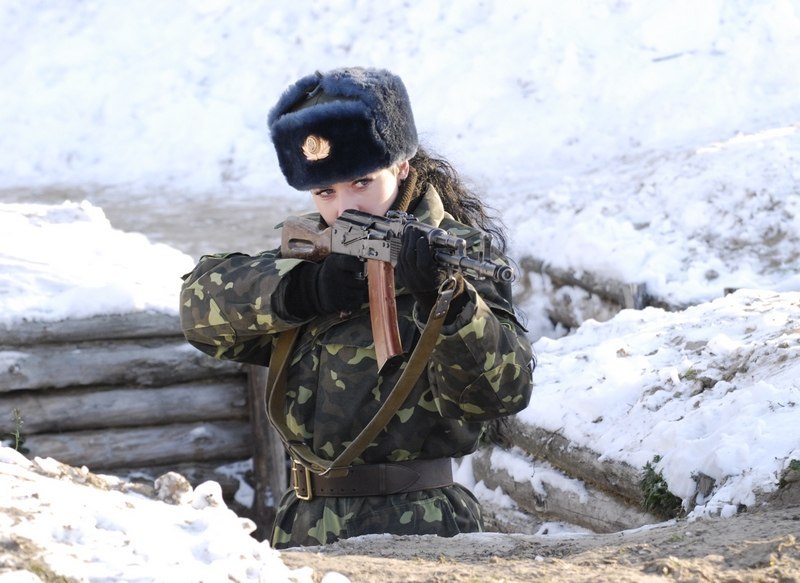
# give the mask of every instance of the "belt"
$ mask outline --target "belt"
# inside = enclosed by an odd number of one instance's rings
[[[359,465],[351,466],[347,475],[343,477],[328,477],[315,474],[293,459],[291,469],[291,485],[298,499],[307,501],[316,497],[355,497],[388,495],[449,486],[453,484],[451,460],[447,457],[430,460],[418,460]]]

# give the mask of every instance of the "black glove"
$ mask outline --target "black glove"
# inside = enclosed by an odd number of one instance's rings
[[[318,315],[352,311],[368,301],[368,289],[366,279],[356,277],[363,273],[363,262],[356,257],[333,253],[325,258],[321,263],[302,263],[292,270],[284,298],[286,309],[290,314],[299,319],[305,319]]]
[[[402,237],[400,250],[396,267],[396,278],[399,284],[411,292],[425,316],[430,312],[438,295],[438,289],[446,276],[434,259],[433,252],[424,232],[412,225],[405,230]]]

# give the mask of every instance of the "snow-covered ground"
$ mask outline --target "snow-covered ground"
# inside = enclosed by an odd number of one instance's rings
[[[266,112],[287,84],[312,70],[355,64],[391,68],[407,82],[423,142],[453,161],[482,190],[508,226],[515,256],[533,255],[557,265],[647,286],[648,292],[672,304],[697,304],[684,312],[626,311],[607,323],[586,322],[570,336],[547,338],[546,300],[535,296],[523,305],[540,360],[533,403],[519,419],[557,430],[604,455],[640,467],[655,455],[673,493],[688,497],[699,472],[715,478],[717,487],[692,513],[726,513],[776,486],[779,474],[800,452],[796,428],[800,382],[798,310],[800,303],[800,112],[794,68],[800,54],[800,5],[793,0],[538,2],[505,1],[423,2],[348,0],[237,3],[230,0],[53,3],[7,0],[0,4],[0,241],[0,330],[26,319],[50,320],[138,310],[176,311],[179,278],[197,259],[137,233],[121,232],[91,200],[95,190],[109,206],[134,199],[153,212],[243,207],[295,196],[283,182],[265,130]],[[137,520],[157,502],[136,502],[92,490],[85,505],[102,508],[84,520],[58,506],[40,508],[26,535],[57,557],[67,545],[74,556],[63,572],[95,580],[113,580],[121,558],[100,540],[110,531],[133,550],[124,562],[144,580],[168,577],[172,563],[156,560],[144,541],[158,531],[184,533],[162,539],[189,570],[209,565],[240,580],[257,580],[261,565],[280,560],[220,509],[171,508],[146,523]],[[37,488],[58,493],[58,477],[42,477],[6,448],[0,459],[0,507],[30,499]],[[183,553],[221,539],[238,542],[252,570],[228,563],[228,549]],[[7,534],[14,520],[5,515],[0,531]],[[254,218],[242,212],[243,229]],[[725,288],[744,289],[722,298]]]
[[[194,488],[166,483],[162,489],[170,503],[126,490],[125,483],[115,478],[91,475],[88,471],[65,466],[52,458],[29,460],[11,448],[0,448],[0,531],[8,541],[0,552],[0,581],[37,581],[23,576],[20,571],[38,572],[30,560],[35,554],[30,547],[38,547],[37,563],[46,565],[51,573],[81,581],[284,581],[311,582],[311,573],[304,570],[291,571],[284,566],[277,551],[249,536],[255,526],[225,507],[219,485],[209,481]],[[10,567],[20,570],[17,578],[5,571]],[[15,543],[23,552],[11,553]],[[40,568],[38,573],[43,576],[47,572]]]

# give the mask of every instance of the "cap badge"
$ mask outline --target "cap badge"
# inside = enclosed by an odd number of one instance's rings
[[[331,148],[330,142],[324,138],[312,134],[307,137],[303,143],[302,150],[307,160],[311,161],[315,161],[327,158],[330,154]]]

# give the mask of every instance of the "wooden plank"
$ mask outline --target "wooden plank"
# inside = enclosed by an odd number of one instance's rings
[[[525,480],[514,479],[506,470],[491,467],[491,448],[483,448],[473,456],[472,461],[476,479],[483,480],[485,485],[492,490],[499,487],[524,510],[545,521],[561,521],[587,528],[595,532],[606,533],[639,527],[644,525],[658,523],[660,519],[643,511],[639,507],[580,482],[570,484],[565,480],[543,481],[533,488],[534,466],[531,464],[531,479]]]
[[[270,423],[266,414],[266,402],[265,395],[267,367],[251,366],[248,372],[248,387],[253,444],[254,498],[252,512],[252,517],[257,527],[253,535],[258,540],[265,540],[269,538],[280,498],[288,486],[287,463],[287,456],[279,436]]]
[[[93,385],[126,385],[159,386],[230,374],[244,370],[240,364],[217,360],[199,351],[182,339],[130,340],[111,343],[105,342],[92,342],[73,344],[36,345],[14,350],[0,351],[0,392],[27,389],[60,388]]]
[[[510,417],[504,425],[499,427],[502,439],[510,445],[518,447],[537,459],[544,460],[571,476],[589,484],[598,489],[624,499],[632,505],[641,505],[642,495],[639,485],[641,477],[640,470],[625,463],[611,460],[601,460],[600,454],[588,448],[575,445],[559,433],[521,423],[516,417]]]
[[[244,376],[210,382],[196,382],[159,388],[142,388],[126,387],[61,389],[46,391],[16,391],[0,395],[0,412],[9,411],[8,415],[0,413],[0,434],[12,433],[15,429],[12,411],[18,409],[23,422],[22,435],[103,428],[111,428],[218,420],[247,420],[249,414]]]
[[[0,346],[16,346],[47,343],[74,342],[107,339],[111,340],[141,338],[164,337],[182,337],[179,316],[152,312],[136,312],[127,314],[103,315],[82,319],[71,319],[51,322],[43,321],[28,321],[18,322],[11,325],[0,324]]]
[[[221,421],[206,423],[180,424],[137,428],[68,432],[57,434],[38,434],[27,437],[24,444],[28,457],[52,457],[63,463],[76,466],[87,466],[91,471],[95,468],[138,467],[165,464],[218,460],[244,459],[252,456],[250,424],[246,421]]]

